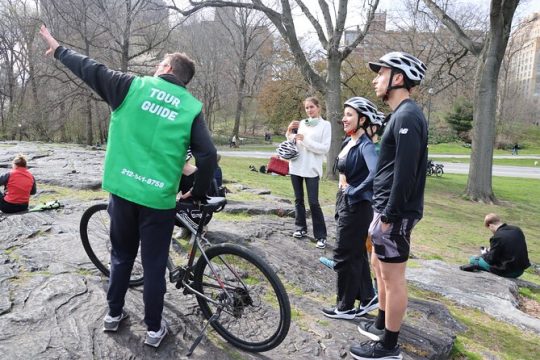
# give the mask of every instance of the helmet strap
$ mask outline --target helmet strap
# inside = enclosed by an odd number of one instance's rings
[[[393,76],[397,74],[399,72],[396,72],[394,68],[389,68],[391,69],[391,71],[388,84],[385,95],[383,97],[383,101],[386,102],[387,102],[390,94],[390,91],[394,89],[407,88],[404,84],[402,85],[392,85],[393,77]]]

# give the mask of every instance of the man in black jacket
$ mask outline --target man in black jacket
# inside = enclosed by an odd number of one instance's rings
[[[139,245],[144,272],[144,287],[145,321],[147,329],[145,344],[158,347],[168,331],[162,316],[164,296],[166,290],[165,273],[173,227],[176,204],[176,195],[188,147],[196,158],[197,173],[192,190],[188,191],[194,199],[203,198],[212,180],[216,163],[216,150],[212,142],[201,111],[203,105],[185,89],[195,72],[194,62],[182,53],[167,54],[157,66],[154,75],[142,77],[111,70],[94,60],[63,47],[53,38],[46,27],[42,25],[40,34],[49,47],[46,54],[52,55],[89,86],[110,106],[112,111],[107,148],[104,165],[103,188],[110,193],[108,212],[111,217],[110,238],[112,246],[111,255],[111,274],[107,296],[109,311],[104,320],[103,331],[116,332],[121,322],[128,316],[123,307],[133,264],[138,253]]]
[[[482,251],[482,256],[472,256],[469,261],[469,265],[460,266],[460,269],[466,271],[482,270],[490,272],[503,277],[514,278],[520,277],[530,265],[525,237],[522,231],[519,227],[514,226],[503,223],[497,214],[491,213],[484,218],[484,225],[494,234],[490,239],[490,248]]]
[[[420,84],[425,75],[426,67],[420,60],[409,54],[401,52],[391,52],[381,57],[378,62],[370,62],[369,66],[377,75],[373,82],[376,95],[388,104],[393,111],[382,136],[376,174],[373,183],[373,206],[374,214],[369,231],[373,242],[372,265],[376,275],[379,300],[379,311],[375,321],[363,321],[358,327],[358,331],[373,341],[349,348],[354,359],[402,359],[400,348],[397,342],[401,325],[407,306],[407,288],[405,272],[410,250],[410,238],[412,229],[423,216],[424,191],[426,175],[427,155],[427,124],[421,109],[410,97],[411,89]]]

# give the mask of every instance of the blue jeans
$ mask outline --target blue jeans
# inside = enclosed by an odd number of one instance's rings
[[[290,175],[295,197],[295,230],[303,231],[307,231],[306,212],[304,201],[303,183],[305,180],[308,198],[308,202],[311,212],[313,227],[313,234],[316,239],[327,238],[327,231],[324,216],[321,209],[318,198],[319,182],[319,177],[310,178],[294,175]]]
[[[480,256],[471,256],[468,262],[472,265],[477,265],[481,270],[485,271],[490,272],[491,266]],[[497,275],[509,278],[517,278],[522,275],[524,271],[522,270],[520,271],[511,271],[503,273],[498,273],[497,271],[496,275]]]

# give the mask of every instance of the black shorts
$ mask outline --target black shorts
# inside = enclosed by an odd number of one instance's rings
[[[413,219],[403,218],[394,223],[389,224],[389,229],[384,232],[381,229],[381,223],[380,218],[381,214],[374,212],[374,216],[369,229],[373,245],[373,250],[380,261],[391,263],[400,263],[408,261],[410,250],[410,236],[413,228],[418,223],[419,219]]]

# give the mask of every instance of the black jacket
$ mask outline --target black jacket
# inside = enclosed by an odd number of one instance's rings
[[[482,256],[486,262],[490,265],[490,272],[501,275],[508,272],[515,272],[524,270],[530,266],[525,238],[522,230],[518,227],[505,224],[502,224],[490,239],[490,250]]]
[[[132,81],[135,76],[118,71],[112,70],[90,58],[74,51],[61,46],[56,49],[54,56],[90,87],[110,106],[113,111],[121,105],[128,93]],[[214,170],[217,166],[216,149],[213,144],[201,111],[192,124],[190,148],[196,160],[196,165],[198,169],[192,193],[194,198],[200,198],[204,196],[209,188],[214,174]],[[160,77],[169,82],[184,87],[184,85],[173,74],[165,74]]]
[[[427,156],[427,123],[421,110],[413,100],[405,99],[394,111],[384,131],[380,144],[380,152],[377,167],[377,171],[373,185],[374,190],[373,205],[375,211],[386,215],[391,223],[402,218],[422,219],[423,214],[424,192],[426,178]]]
[[[350,149],[347,155],[345,163],[345,168],[343,172],[349,185],[345,191],[348,203],[352,205],[362,201],[372,201],[373,191],[373,181],[376,171],[377,157],[375,146],[366,134],[363,134],[358,140],[356,144]],[[351,139],[349,136],[342,144],[342,150]]]

